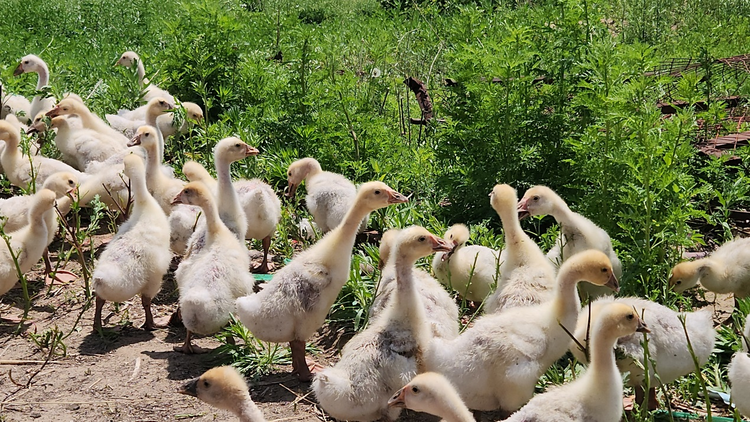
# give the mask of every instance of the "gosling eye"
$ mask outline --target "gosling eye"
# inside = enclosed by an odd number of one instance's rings
[[[72,180],[68,180],[68,184],[72,186],[73,184],[74,186],[74,181]]]
[[[25,60],[27,61],[23,61],[25,62],[23,63],[27,65],[31,63],[30,62],[29,60]]]
[[[411,389],[413,393],[419,393],[420,391],[418,387],[414,386]]]
[[[204,386],[208,388],[209,386],[210,388],[210,384],[209,382],[204,380],[203,385],[204,383]]]
[[[606,273],[608,271],[607,268],[602,268],[601,271],[602,273]]]
[[[145,137],[149,137],[150,136],[150,132],[149,134],[148,132],[144,134]]]
[[[532,198],[534,201],[538,201],[540,198],[541,197],[537,195]]]
[[[419,242],[424,242],[426,239],[426,237],[424,236],[422,236],[418,238]]]
[[[675,281],[677,282],[674,284],[679,285],[682,283],[682,280],[677,280],[679,281]]]
[[[627,315],[627,319],[629,320],[633,320],[634,318],[634,314],[631,313]]]
[[[291,177],[292,176],[292,172],[290,171],[287,173],[288,177]]]
[[[380,195],[381,191],[379,190],[377,190],[374,192],[376,195]]]
[[[240,144],[238,143],[237,142],[234,146],[236,147],[234,148],[240,148]]]
[[[166,104],[164,101],[160,101],[159,104],[163,106],[167,105]]]

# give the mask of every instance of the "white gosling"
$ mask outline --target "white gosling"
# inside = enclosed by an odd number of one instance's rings
[[[274,342],[290,342],[294,372],[304,381],[309,381],[312,375],[305,359],[305,341],[322,325],[329,310],[349,276],[352,250],[362,219],[372,211],[394,204],[407,202],[405,197],[381,182],[368,182],[361,186],[356,198],[340,225],[330,232],[314,245],[300,254],[274,275],[258,294],[240,298],[237,302],[237,311],[241,320],[258,339]]]
[[[648,407],[653,411],[658,405],[655,388],[659,387],[659,382],[667,384],[695,370],[694,362],[689,351],[680,316],[684,315],[685,323],[693,349],[700,365],[706,364],[714,348],[716,333],[713,327],[712,314],[710,310],[706,309],[697,312],[679,313],[665,306],[644,299],[632,297],[614,298],[609,295],[597,299],[591,305],[591,320],[596,321],[600,312],[612,303],[624,304],[635,310],[649,326],[651,333],[649,337],[649,356],[656,364],[657,379],[653,366],[649,366],[650,386]],[[644,353],[642,335],[632,334],[619,338],[615,347],[622,353],[618,354],[617,365],[621,373],[630,372],[629,385],[635,388],[637,402],[642,404],[645,396],[642,386],[646,384],[643,367]],[[594,324],[589,324],[588,308],[583,308],[580,314],[575,334],[576,339],[587,348],[586,334]],[[571,351],[578,361],[586,363],[586,355],[572,342]]]
[[[28,224],[19,230],[6,233],[10,238],[10,251],[5,241],[0,243],[0,296],[12,288],[19,279],[18,272],[10,252],[12,250],[18,261],[20,272],[25,275],[41,258],[48,245],[49,231],[46,214],[55,212],[53,208],[55,203],[56,194],[52,191],[47,189],[41,189],[34,195],[34,199],[28,215]]]
[[[458,336],[458,307],[449,293],[429,273],[412,266],[412,276],[422,300],[423,305],[429,318],[426,322],[431,326],[433,336],[450,339]],[[381,271],[381,276],[377,291],[369,310],[371,320],[378,318],[389,305],[397,288],[396,277],[396,257],[391,253],[401,229],[388,229],[382,236],[379,251],[379,267]]]
[[[54,117],[51,121],[51,127],[57,129],[57,134],[54,140],[59,151],[61,152],[63,161],[81,171],[85,171],[88,165],[93,162],[102,162],[118,153],[126,150],[126,147],[111,138],[101,136],[100,133],[93,130],[78,127],[75,115]]]
[[[528,404],[510,417],[506,422],[538,422],[545,421],[568,422],[620,422],[623,414],[622,402],[623,392],[623,385],[621,376],[616,365],[613,349],[619,337],[630,336],[637,332],[648,332],[649,329],[633,308],[622,304],[611,304],[603,308],[593,325],[591,340],[591,363],[585,373],[572,382],[550,390],[531,399]]]
[[[39,57],[35,55],[28,55],[23,57],[14,71],[14,76],[19,76],[25,73],[37,73],[38,79],[36,87],[36,91],[40,91],[45,87],[49,85],[49,70],[47,64]],[[40,95],[36,95],[31,102],[29,118],[32,118],[41,112],[46,112],[52,109],[55,105],[55,99],[51,97],[43,97]]]
[[[147,190],[144,163],[139,156],[131,155],[124,158],[125,175],[129,178],[133,194],[133,205],[130,217],[121,225],[112,241],[108,244],[97,262],[93,275],[93,287],[96,298],[94,329],[102,329],[101,313],[105,301],[123,302],[140,293],[145,315],[144,327],[148,331],[158,327],[153,318],[151,310],[151,301],[161,289],[162,280],[168,269],[171,259],[169,248],[169,230],[167,218],[160,206]]]
[[[144,100],[147,102],[157,97],[162,97],[171,103],[175,103],[175,99],[168,91],[164,90],[153,84],[149,80],[145,78],[146,74],[144,65],[138,54],[132,51],[125,51],[120,57],[115,65],[131,68],[135,63],[139,84],[142,90],[144,89],[144,85],[148,85],[145,87]],[[130,120],[143,120],[135,118]]]
[[[482,411],[500,409],[511,411],[518,409],[532,397],[536,383],[541,375],[569,349],[570,338],[561,325],[571,332],[576,327],[580,305],[577,289],[578,281],[585,281],[618,290],[617,282],[608,259],[602,252],[592,250],[576,255],[564,263],[559,272],[553,298],[549,301],[538,305],[511,308],[499,313],[484,315],[454,340],[434,338],[425,355],[427,369],[442,373],[456,386],[462,398],[469,408]]]
[[[748,354],[748,346],[747,341],[750,340],[750,316],[748,316],[745,322],[744,332],[743,330],[744,338],[742,341],[742,350],[735,353],[727,369],[728,373],[728,377],[731,384],[731,398],[737,409],[744,417],[750,417],[750,357]]]
[[[357,192],[354,184],[342,175],[322,170],[320,163],[313,158],[308,157],[296,161],[289,166],[287,173],[288,181],[287,196],[293,199],[300,183],[305,180],[307,193],[306,200],[307,207],[313,217],[314,221],[324,234],[338,226],[343,219],[355,198]],[[367,223],[368,215],[363,217],[359,231],[365,230]]]
[[[90,111],[86,105],[78,99],[69,97],[62,100],[53,108],[45,114],[50,118],[63,115],[70,115],[75,114],[79,116],[84,128],[90,129],[100,133],[103,136],[109,137],[123,146],[127,146],[128,138],[118,131],[112,128],[99,117]]]
[[[239,200],[238,195],[232,183],[230,171],[231,163],[239,161],[251,156],[257,155],[260,151],[235,137],[229,137],[221,140],[214,146],[214,157],[218,180],[214,193],[217,203],[221,205],[219,209],[219,216],[224,224],[240,241],[244,241],[248,222]],[[205,245],[206,229],[205,219],[201,219],[195,231],[188,241],[187,258]]]
[[[427,345],[432,334],[429,328],[428,319],[414,275],[413,268],[418,259],[439,251],[450,251],[448,244],[422,227],[414,226],[401,231],[394,242],[392,263],[395,267],[395,289],[387,307],[380,316],[363,331],[354,336],[344,347],[339,362],[315,375],[312,386],[318,401],[324,409],[336,419],[354,421],[395,420],[400,410],[388,406],[388,399],[393,391],[416,374],[421,361],[422,349]]]
[[[669,284],[676,292],[680,293],[694,286],[699,283],[708,290],[717,293],[733,293],[736,298],[742,298],[750,296],[750,238],[737,238],[721,246],[708,257],[678,264],[672,269]]]
[[[504,259],[500,267],[500,278],[496,284],[503,287],[497,289],[487,300],[484,306],[485,312],[491,313],[517,306],[527,306],[546,302],[551,299],[554,290],[555,268],[542,252],[536,243],[525,233],[520,224],[517,211],[517,197],[515,189],[508,185],[502,184],[494,187],[490,195],[490,201],[493,208],[501,219],[503,227],[505,240]]]
[[[244,378],[237,369],[229,366],[223,366],[210,369],[197,378],[186,383],[178,392],[195,397],[212,406],[231,412],[237,416],[240,422],[265,422],[265,418],[260,410],[250,397],[247,384]]]
[[[168,176],[162,172],[158,152],[161,136],[156,128],[149,126],[143,126],[138,129],[135,137],[130,141],[129,146],[140,146],[146,153],[146,179],[149,192],[152,194],[167,215],[170,215],[172,201],[185,185],[185,182]]]
[[[444,285],[454,290],[462,297],[469,301],[480,302],[486,299],[499,278],[500,274],[499,268],[502,260],[497,251],[487,247],[478,245],[465,245],[470,236],[469,228],[462,224],[455,224],[446,231],[444,238],[452,244],[452,251],[437,253],[433,260],[432,265],[436,278]]]
[[[83,174],[72,167],[60,161],[45,157],[39,156],[30,156],[23,155],[19,147],[21,139],[19,130],[15,127],[3,119],[0,123],[0,140],[5,141],[5,147],[0,155],[0,162],[10,183],[28,191],[33,180],[37,189],[41,189],[45,180],[53,174],[59,172],[68,172],[76,175],[81,181]]]
[[[234,188],[237,192],[240,204],[244,211],[247,222],[247,228],[244,239],[255,239],[262,240],[263,256],[262,264],[253,268],[253,272],[264,273],[269,272],[268,259],[268,253],[270,249],[271,239],[281,218],[281,202],[271,186],[259,179],[240,180],[233,183]],[[191,181],[200,181],[206,184],[212,191],[216,192],[218,184],[203,166],[193,161],[188,161],[183,166],[183,174]]]
[[[572,211],[564,200],[551,189],[545,186],[534,186],[527,191],[517,205],[520,220],[528,216],[551,215],[557,222],[561,230],[553,248],[547,253],[547,257],[557,266],[576,253],[590,249],[599,250],[607,255],[612,263],[615,274],[618,278],[622,276],[622,264],[613,249],[611,240],[607,232],[602,229],[586,217]],[[594,298],[608,293],[606,289],[591,285],[581,285],[582,294]]]
[[[206,186],[200,182],[190,182],[174,198],[173,204],[186,204],[200,206],[205,217],[207,228],[205,246],[193,254],[189,260],[183,260],[177,269],[175,276],[179,289],[180,313],[187,332],[184,344],[174,349],[184,353],[200,353],[203,349],[192,344],[191,339],[193,333],[204,334],[212,334],[218,331],[229,322],[230,314],[235,313],[235,302],[237,298],[252,294],[255,280],[248,271],[249,263],[248,252],[244,244],[228,229],[219,216],[218,204]]]

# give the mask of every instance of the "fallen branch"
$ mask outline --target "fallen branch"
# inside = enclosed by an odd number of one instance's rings
[[[36,364],[55,363],[59,364],[65,362],[57,361],[51,361],[29,360],[0,360],[0,365],[32,365]]]

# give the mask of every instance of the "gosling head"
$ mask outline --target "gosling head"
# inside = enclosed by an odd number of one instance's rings
[[[47,125],[48,120],[47,120],[45,112],[41,112],[37,114],[29,125],[26,131],[26,134],[29,135],[36,133],[46,132],[50,126]]]
[[[608,287],[616,292],[619,292],[619,283],[613,271],[609,258],[604,253],[593,249],[578,253],[567,259],[560,268],[559,274],[569,274],[579,281],[583,280],[595,285],[604,286]]]
[[[399,229],[390,229],[385,232],[382,235],[379,248],[379,254],[378,267],[381,271],[385,266],[390,256],[391,250],[393,246],[398,235],[402,231]]]
[[[434,372],[426,372],[416,376],[407,384],[395,393],[388,402],[389,407],[407,408],[416,411],[434,414],[437,409],[442,406],[447,401],[451,401],[456,399],[460,400],[454,386],[442,375]]]
[[[138,128],[136,134],[127,145],[130,147],[137,146],[141,146],[147,150],[155,150],[158,145],[158,134],[156,129],[150,126],[145,125]]]
[[[669,279],[669,285],[675,292],[680,293],[697,285],[702,277],[708,273],[709,267],[705,265],[703,260],[683,262],[676,265],[672,270]]]
[[[650,331],[646,324],[642,321],[635,308],[621,303],[612,303],[603,307],[598,314],[597,319],[594,323],[594,327],[616,338],[627,336],[637,332],[649,333]]]
[[[206,185],[201,182],[190,182],[184,186],[182,190],[174,198],[171,203],[173,205],[181,204],[201,206],[212,198],[211,194]]]
[[[181,104],[185,109],[187,118],[196,122],[200,122],[203,120],[204,116],[203,110],[201,108],[198,104],[191,102],[185,102]]]
[[[145,174],[145,166],[142,158],[135,154],[129,154],[124,157],[124,174],[130,179],[136,180],[143,177]]]
[[[247,383],[241,374],[234,368],[226,366],[209,369],[199,377],[188,382],[177,392],[195,397],[206,403],[221,409],[235,412],[242,402],[247,400],[249,395]]]
[[[64,115],[78,114],[82,114],[88,111],[85,105],[81,102],[74,98],[65,98],[58,103],[54,108],[45,114],[49,117],[54,117]]]
[[[223,139],[217,143],[214,149],[214,155],[217,161],[233,162],[241,160],[249,156],[253,156],[258,155],[259,150],[247,144],[237,137],[229,137]]]
[[[384,183],[377,181],[372,181],[361,185],[357,193],[356,203],[369,211],[373,211],[385,207],[389,205],[408,202],[408,198],[394,190]]]
[[[395,247],[397,256],[404,256],[415,261],[420,258],[425,257],[437,252],[447,252],[452,250],[452,246],[447,243],[444,239],[434,235],[424,228],[420,226],[412,226],[405,229],[401,230],[396,239]]]
[[[161,97],[157,97],[150,100],[147,104],[147,114],[154,114],[158,115],[168,111],[174,110],[175,108],[174,104],[171,103],[165,99]]]
[[[490,203],[494,210],[499,214],[508,209],[516,209],[518,201],[516,191],[514,188],[506,184],[497,184],[490,193]]]
[[[66,195],[70,195],[74,194],[78,186],[78,179],[75,174],[68,172],[59,172],[53,174],[44,181],[43,188],[48,189],[55,192],[57,198],[60,198]]]
[[[470,236],[470,232],[467,226],[463,224],[455,224],[448,229],[443,237],[451,246],[451,250],[441,256],[441,261],[446,261],[456,250],[456,249],[464,244],[469,240]]]
[[[21,74],[28,73],[32,72],[37,73],[45,69],[46,67],[43,60],[39,57],[35,55],[28,55],[23,57],[13,73],[14,76],[20,76]]]
[[[517,207],[519,218],[520,220],[529,216],[544,215],[548,215],[554,213],[555,207],[555,199],[559,197],[553,190],[545,186],[535,186],[526,191],[523,197],[519,202]]]
[[[182,168],[182,172],[188,180],[192,182],[199,181],[203,181],[211,178],[210,174],[200,163],[191,160],[184,163]]]
[[[318,161],[313,158],[307,157],[293,162],[289,167],[287,173],[288,181],[288,185],[285,191],[285,195],[289,198],[293,198],[300,183],[305,180],[311,171],[316,170],[320,171],[321,167]]]
[[[129,68],[135,63],[141,59],[138,54],[132,51],[125,51],[120,57],[114,66],[121,66]]]

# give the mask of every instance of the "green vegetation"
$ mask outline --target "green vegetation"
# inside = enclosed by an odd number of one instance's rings
[[[745,53],[750,37],[750,3],[743,0],[695,0],[681,3],[646,0],[435,1],[355,0],[344,2],[328,0],[124,0],[47,2],[5,0],[0,3],[0,80],[10,92],[33,96],[33,76],[12,77],[17,60],[25,54],[39,54],[51,66],[51,93],[76,92],[100,115],[136,105],[140,97],[134,72],[112,65],[125,49],[140,53],[151,81],[182,99],[204,105],[207,119],[189,134],[168,143],[166,157],[177,170],[187,158],[210,163],[212,146],[222,137],[235,133],[261,150],[261,156],[233,168],[236,176],[264,178],[282,192],[286,166],[298,157],[315,156],[325,169],[342,173],[358,182],[379,178],[413,199],[408,205],[382,210],[372,215],[371,226],[378,229],[420,224],[441,235],[450,223],[463,222],[472,225],[472,242],[500,248],[503,244],[498,220],[486,197],[495,182],[509,183],[522,192],[536,183],[554,188],[575,209],[609,231],[624,267],[623,292],[689,308],[690,300],[679,298],[666,287],[669,270],[684,250],[709,241],[721,244],[733,235],[728,211],[749,206],[748,148],[738,151],[739,165],[700,154],[694,147],[695,139],[746,130],[747,123],[726,120],[729,111],[721,98],[750,95],[747,71],[725,72],[711,64],[716,59]],[[362,328],[379,274],[360,271],[376,262],[377,250],[367,246],[354,252],[352,276],[331,316],[338,323],[353,321],[353,330]],[[724,327],[718,353],[703,371],[710,388],[725,388],[724,365],[740,343],[737,334]],[[273,248],[288,257],[300,239],[295,224],[306,212],[288,203]],[[425,82],[432,99],[436,118],[423,126],[408,123],[422,116],[416,100],[402,81],[410,75]],[[699,66],[682,74],[646,74],[670,58],[692,58]],[[549,245],[557,230],[549,217],[524,223],[543,245]],[[271,356],[262,365],[283,357],[245,334],[246,349]],[[676,388],[683,397],[696,400],[699,382],[693,375]],[[567,363],[546,376],[546,382],[562,382],[575,374]],[[656,103],[681,101],[685,106],[664,119]]]

